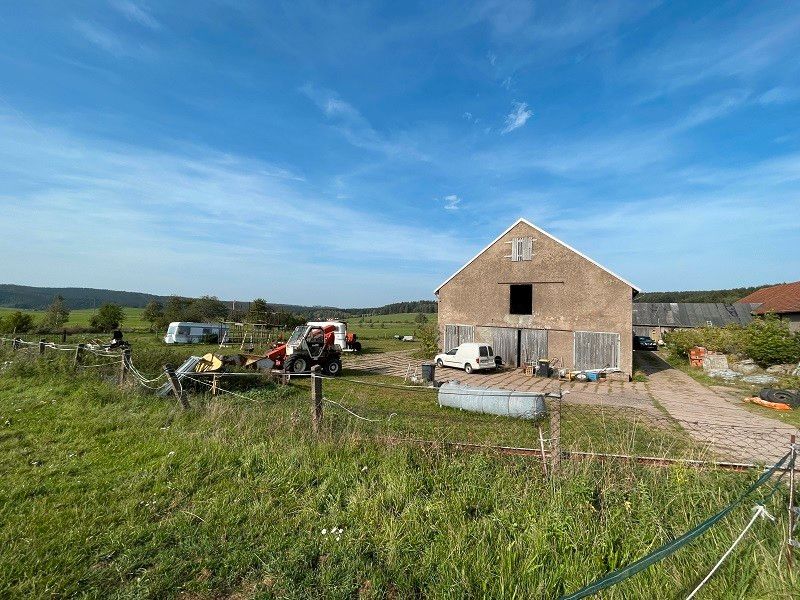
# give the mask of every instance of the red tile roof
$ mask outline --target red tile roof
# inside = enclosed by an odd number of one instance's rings
[[[783,313],[787,313],[800,312],[800,281],[796,282],[778,285],[758,290],[741,299],[739,302],[746,303],[761,304],[754,312],[758,314],[763,314],[768,312]]]

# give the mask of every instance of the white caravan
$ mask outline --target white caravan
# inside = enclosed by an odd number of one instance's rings
[[[229,330],[228,326],[218,323],[177,322],[173,322],[169,324],[167,332],[164,338],[164,342],[168,344],[199,343],[220,343],[224,341],[227,336]]]

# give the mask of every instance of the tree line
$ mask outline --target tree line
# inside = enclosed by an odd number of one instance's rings
[[[38,322],[32,314],[16,311],[4,317],[0,317],[0,333],[27,333],[33,331],[39,333],[49,333],[62,330],[69,319],[70,310],[66,305],[64,297],[60,295],[56,295]],[[90,330],[97,332],[108,332],[120,327],[126,316],[122,307],[114,303],[109,302],[102,305],[90,319]]]
[[[141,317],[155,328],[164,329],[170,322],[208,322],[213,323],[225,321],[234,322],[261,323],[276,326],[292,327],[306,321],[303,317],[284,310],[277,309],[269,304],[262,298],[257,298],[250,302],[246,311],[236,309],[214,296],[206,296],[195,298],[189,298],[177,296],[171,296],[164,302],[153,300],[148,303]]]
[[[639,303],[719,303],[732,304],[738,302],[743,298],[753,292],[776,284],[716,290],[678,291],[652,292],[644,292],[637,295],[633,301]]]

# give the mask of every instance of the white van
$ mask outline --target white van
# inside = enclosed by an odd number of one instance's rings
[[[490,345],[484,343],[470,342],[468,343],[463,343],[459,346],[444,353],[437,354],[434,359],[438,367],[448,366],[464,369],[465,373],[470,373],[475,370],[489,370],[497,367],[493,349]]]
[[[173,322],[169,324],[167,332],[164,338],[164,342],[168,344],[197,343],[220,343],[224,341],[227,336],[229,329],[226,325],[215,323],[177,322]]]

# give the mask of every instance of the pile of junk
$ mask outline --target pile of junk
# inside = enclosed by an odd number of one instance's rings
[[[610,367],[591,369],[568,369],[560,366],[562,363],[560,359],[552,359],[544,358],[525,363],[524,370],[525,374],[534,377],[557,377],[560,379],[570,381],[586,381],[595,382],[604,379],[623,381],[627,381],[629,377],[619,369]]]

